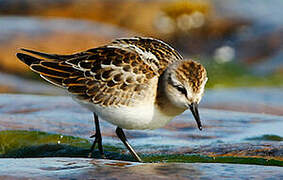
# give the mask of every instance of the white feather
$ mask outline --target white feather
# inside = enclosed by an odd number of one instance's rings
[[[157,106],[152,103],[154,102],[145,103],[130,107],[129,106],[111,107],[103,107],[97,104],[89,103],[74,98],[77,102],[91,111],[94,112],[100,117],[104,120],[105,120],[121,128],[126,129],[153,129],[160,128],[164,126],[171,121],[174,117],[175,116],[168,116],[160,112]]]

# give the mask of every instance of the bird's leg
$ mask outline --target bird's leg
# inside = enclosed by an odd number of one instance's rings
[[[142,160],[141,159],[135,151],[128,142],[122,128],[118,127],[116,129],[116,133],[119,138],[124,144],[130,152],[135,159],[140,162],[142,162]]]
[[[97,142],[98,146],[98,147],[101,157],[104,158],[104,154],[102,144],[102,138],[100,130],[99,122],[98,117],[95,113],[93,113],[94,115],[94,122],[96,130],[95,134],[89,137],[91,138],[95,138],[95,139],[91,147],[90,152],[88,157],[91,157],[96,144]]]

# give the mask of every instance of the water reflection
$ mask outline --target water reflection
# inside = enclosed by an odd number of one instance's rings
[[[282,174],[281,167],[273,167],[250,165],[224,164],[204,163],[195,163],[191,164],[185,163],[151,163],[147,164],[139,163],[126,163],[122,161],[100,160],[96,160],[76,158],[77,159],[69,158],[45,158],[43,159],[35,158],[29,159],[12,159],[0,159],[0,178],[5,177],[13,178],[20,175],[23,178],[37,178],[48,177],[52,179],[56,178],[65,179],[145,179],[211,179],[212,177],[215,179],[243,179],[243,177],[247,179],[253,178],[256,179],[278,179],[282,178]],[[116,164],[126,164],[123,166],[116,166]]]

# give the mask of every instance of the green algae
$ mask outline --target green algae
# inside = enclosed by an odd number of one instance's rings
[[[80,147],[85,148],[89,146],[90,146],[88,140],[76,137],[69,136],[65,136],[58,134],[52,134],[43,132],[35,131],[10,130],[6,130],[8,131],[0,131],[0,154],[4,154],[11,150],[16,149],[45,144],[56,144],[54,145],[67,144],[76,147]]]
[[[186,154],[184,155],[156,155],[142,156],[144,157],[142,159],[146,162],[166,162],[170,163],[174,162],[185,163],[224,163],[245,164],[264,165],[267,166],[283,166],[283,161],[276,160],[272,159],[259,158],[247,157],[224,156],[218,157],[212,157],[203,155],[193,154]]]
[[[9,130],[5,131],[0,131],[0,157],[14,157],[24,158],[31,157],[87,157],[91,146],[91,142],[86,139],[71,136],[67,136],[59,134],[54,134],[42,132],[34,131]],[[161,154],[143,154],[142,159],[146,162],[166,162],[170,163],[172,162],[195,163],[224,163],[247,164],[251,164],[271,166],[283,166],[283,161],[271,159],[244,157],[234,157],[230,156],[214,157],[207,156],[203,155],[193,154],[172,155],[172,154],[167,155]],[[126,149],[104,144],[105,156],[110,159],[134,161],[133,157],[128,153],[121,153]],[[100,158],[98,150],[96,150],[93,155],[94,158]]]
[[[58,156],[67,157],[87,157],[91,144],[87,139],[79,138],[80,137],[67,136],[59,134],[54,134],[43,132],[35,131],[13,130],[7,130],[5,131],[0,131],[0,157],[60,157]],[[116,154],[120,152],[120,148],[114,147],[116,146],[111,146],[105,145],[104,148],[107,151],[117,152],[113,154]],[[99,152],[94,151],[94,157],[98,157]]]
[[[265,141],[283,141],[283,137],[282,137],[275,135],[261,135],[263,136],[248,138],[246,138],[246,140],[250,140]]]

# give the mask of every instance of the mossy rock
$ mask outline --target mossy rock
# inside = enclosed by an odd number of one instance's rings
[[[251,140],[264,141],[283,141],[283,137],[275,135],[264,135],[257,137],[247,138],[247,140]]]
[[[0,157],[18,157],[22,158],[33,157],[86,157],[88,156],[91,143],[86,139],[71,136],[67,136],[59,134],[54,134],[36,131],[8,130],[6,131],[0,131]],[[144,162],[167,162],[169,163],[174,162],[193,163],[197,162],[206,163],[226,163],[249,164],[265,165],[276,166],[283,166],[283,162],[278,160],[269,160],[262,158],[238,157],[213,157],[196,154],[178,154],[174,155],[170,154],[167,155],[163,154],[144,154],[141,156]],[[107,158],[111,159],[122,160],[134,161],[131,155],[122,153],[123,149],[113,146],[108,145],[104,145],[105,154]],[[100,158],[99,154],[96,150],[93,158]]]

